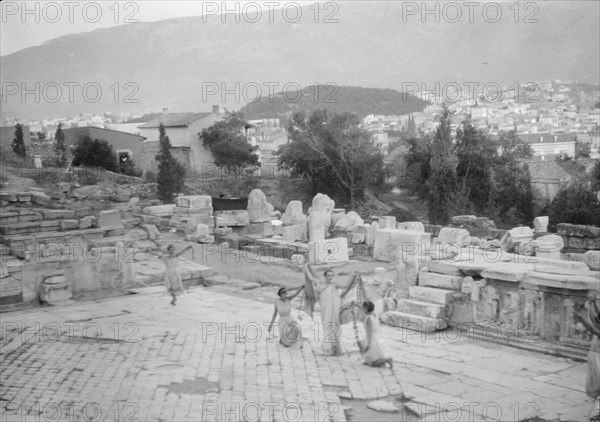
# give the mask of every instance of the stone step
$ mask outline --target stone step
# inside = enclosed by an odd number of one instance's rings
[[[444,305],[448,304],[451,297],[457,294],[455,291],[424,286],[409,286],[409,295],[410,299],[440,304]]]
[[[41,221],[35,221],[31,222],[19,222],[15,223],[3,224],[0,227],[0,234],[7,236],[13,235],[24,234],[36,233],[40,231]]]
[[[457,291],[461,290],[463,279],[463,277],[459,277],[440,274],[429,272],[419,272],[418,281],[418,286],[424,286],[440,288],[450,290],[455,290]]]
[[[425,317],[437,319],[444,319],[446,316],[445,311],[445,307],[442,305],[428,302],[424,302],[416,300],[408,299],[399,299],[397,306],[397,311],[408,314]]]
[[[448,262],[431,260],[432,261],[427,261],[426,266],[428,268],[429,272],[447,275],[452,276],[457,276],[461,277],[465,275],[460,271],[457,265]]]
[[[384,313],[381,318],[382,322],[387,325],[415,331],[430,333],[447,328],[447,323],[442,319],[431,318],[404,313],[396,311],[390,311]]]
[[[29,210],[11,210],[0,213],[0,225],[3,226],[9,224],[25,222],[37,221],[42,219],[42,214]]]

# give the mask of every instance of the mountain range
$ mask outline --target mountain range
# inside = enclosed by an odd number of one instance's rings
[[[600,70],[598,2],[536,2],[535,22],[524,22],[531,11],[522,10],[517,20],[509,8],[512,3],[502,3],[502,19],[495,24],[476,9],[471,23],[466,8],[458,22],[449,24],[447,13],[437,24],[431,16],[407,15],[402,2],[338,2],[333,23],[324,22],[324,13],[317,20],[308,7],[303,8],[303,18],[292,24],[277,13],[272,23],[265,17],[256,23],[229,19],[224,24],[218,16],[198,16],[129,24],[65,36],[1,57],[0,66],[3,87],[2,116],[33,119],[73,115],[82,112],[128,111],[153,112],[162,110],[199,112],[210,111],[217,104],[239,109],[260,94],[264,97],[285,87],[306,87],[323,84],[405,90],[406,84],[434,90],[436,83],[467,82],[510,84],[537,80],[566,79],[597,84]],[[23,87],[38,94],[20,96]],[[73,95],[69,99],[69,85]]]

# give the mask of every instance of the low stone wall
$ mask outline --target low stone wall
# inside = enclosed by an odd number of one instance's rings
[[[557,234],[563,238],[564,244],[565,246],[563,252],[582,253],[588,250],[600,250],[600,228],[598,227],[581,225],[576,225],[564,223],[557,224]]]
[[[492,240],[496,239],[499,240],[503,237],[507,230],[485,228],[469,227],[462,227],[468,231],[470,236],[479,238],[483,240]],[[424,224],[425,232],[432,234],[432,237],[437,237],[442,228],[446,227],[457,228],[453,226],[444,226],[440,225]]]

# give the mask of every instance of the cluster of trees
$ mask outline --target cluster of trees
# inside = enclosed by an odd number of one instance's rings
[[[281,168],[289,170],[292,176],[309,180],[313,195],[319,192],[327,194],[340,202],[349,204],[352,209],[356,209],[357,203],[363,200],[366,188],[375,187],[382,187],[385,175],[382,155],[374,144],[370,133],[359,127],[360,122],[357,116],[349,113],[331,114],[326,109],[313,111],[309,116],[304,112],[296,112],[288,122],[287,129],[290,142],[278,150],[278,163]]]
[[[249,170],[255,170],[259,165],[258,146],[252,146],[247,142],[246,135],[246,130],[249,126],[245,120],[243,114],[239,112],[227,113],[224,119],[215,123],[207,129],[203,129],[199,136],[204,146],[210,150],[215,160],[215,164],[220,167],[237,174]]]
[[[409,172],[395,175],[402,178],[404,186],[428,203],[430,221],[434,224],[447,224],[453,215],[472,214],[487,216],[508,224],[529,223],[533,217],[533,199],[530,176],[527,165],[520,160],[531,157],[533,152],[529,146],[518,139],[515,132],[502,133],[495,139],[474,127],[469,120],[462,123],[453,139],[451,132],[449,111],[445,108],[441,117],[439,126],[433,136],[425,134],[409,139],[409,151],[405,160]]]

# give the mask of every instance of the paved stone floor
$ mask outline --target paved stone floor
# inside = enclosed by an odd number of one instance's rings
[[[586,421],[592,405],[584,391],[586,364],[472,339],[453,331],[427,335],[382,325],[382,346],[395,360],[395,370],[362,366],[355,344],[352,324],[344,326],[344,342],[350,353],[341,357],[325,357],[320,353],[318,324],[307,318],[300,321],[306,340],[301,350],[289,350],[278,345],[278,339],[266,335],[273,305],[213,288],[193,288],[172,307],[162,287],[148,287],[142,294],[1,314],[0,391],[2,421],[23,420],[50,421],[60,420],[117,421],[294,421],[361,420],[359,416],[346,412],[342,403],[381,399],[403,409],[393,420],[412,421],[518,421],[541,415],[545,420]]]

